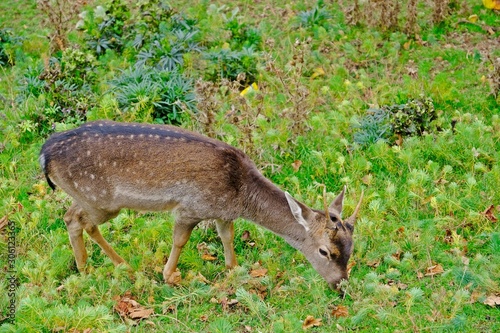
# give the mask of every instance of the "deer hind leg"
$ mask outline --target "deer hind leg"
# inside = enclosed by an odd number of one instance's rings
[[[171,252],[163,271],[163,276],[166,283],[173,284],[177,284],[180,280],[180,276],[178,272],[176,272],[178,262],[182,249],[189,239],[190,236],[193,229],[199,221],[191,221],[187,223],[184,221],[176,221],[176,224],[174,225],[173,238],[173,244]]]
[[[225,259],[225,264],[227,268],[234,268],[237,264],[233,241],[234,241],[234,226],[233,221],[223,221],[217,220],[216,223],[217,231],[222,242],[223,243]]]
[[[83,271],[88,257],[83,238],[83,230],[85,230],[92,240],[96,242],[101,248],[111,259],[114,264],[117,265],[125,262],[113,249],[103,237],[100,232],[97,225],[106,221],[117,215],[117,213],[107,213],[95,211],[84,211],[78,204],[74,203],[69,209],[64,217],[68,230],[77,265],[79,271]]]
[[[64,220],[66,224],[69,235],[71,245],[73,249],[74,254],[78,270],[82,273],[84,271],[86,262],[88,257],[85,247],[83,236],[83,230],[84,228],[81,222],[82,211],[80,207],[74,202],[73,205],[69,208],[64,217]]]

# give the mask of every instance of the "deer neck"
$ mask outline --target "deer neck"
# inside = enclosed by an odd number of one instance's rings
[[[286,240],[290,245],[299,250],[303,249],[307,234],[303,226],[296,222],[291,212],[287,201],[284,192],[271,182],[259,173],[257,173],[251,175],[251,180],[247,189],[247,194],[245,200],[245,208],[243,218],[250,220],[280,236]]]

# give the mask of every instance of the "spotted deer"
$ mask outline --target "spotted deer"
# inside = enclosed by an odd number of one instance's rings
[[[181,250],[188,240],[194,227],[202,220],[215,219],[217,231],[223,243],[226,267],[231,268],[237,265],[233,244],[234,234],[233,220],[240,217],[252,221],[282,237],[292,246],[302,252],[315,269],[333,288],[337,288],[340,281],[348,278],[347,265],[353,249],[353,233],[355,220],[361,204],[361,197],[351,217],[342,220],[342,213],[345,189],[336,197],[326,211],[311,209],[280,189],[261,174],[250,158],[241,151],[225,143],[173,126],[98,121],[87,123],[78,128],[52,135],[42,147],[39,160],[48,183],[53,188],[59,187],[73,198],[73,203],[64,216],[77,266],[80,271],[84,269],[87,258],[83,237],[83,229],[95,241],[110,258],[115,265],[126,263],[101,235],[98,226],[118,215],[119,211],[124,208],[143,211],[172,211],[175,215],[172,250],[163,271],[163,277],[167,283],[173,283],[179,276],[177,265]]]

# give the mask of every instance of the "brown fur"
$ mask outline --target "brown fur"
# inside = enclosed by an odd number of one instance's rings
[[[311,209],[291,197],[262,176],[254,164],[243,152],[220,141],[172,126],[97,121],[85,124],[76,129],[53,135],[43,146],[40,155],[40,163],[49,183],[53,187],[58,186],[70,195],[74,200],[64,219],[67,225],[78,268],[83,270],[87,257],[82,237],[84,229],[94,241],[98,243],[115,264],[125,263],[123,259],[112,249],[99,232],[98,225],[116,216],[122,208],[151,211],[172,210],[176,216],[172,251],[163,273],[166,282],[172,282],[181,250],[195,225],[204,219],[216,219],[218,232],[223,243],[227,267],[235,267],[236,259],[233,247],[234,229],[232,221],[240,216],[252,221],[281,236],[290,244],[302,252],[320,274],[334,287],[343,279],[347,279],[347,263],[352,251],[352,236],[354,221],[359,205],[348,223],[342,222],[341,215],[344,190],[332,203],[328,220],[323,212]]]

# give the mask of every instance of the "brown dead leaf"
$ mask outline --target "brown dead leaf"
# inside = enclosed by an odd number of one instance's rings
[[[481,214],[485,216],[490,222],[495,223],[498,221],[498,218],[494,215],[495,205],[490,205],[485,211],[481,213]]]
[[[298,172],[302,164],[302,161],[298,160],[296,160],[291,164],[294,170],[294,172]]]
[[[226,311],[230,308],[231,308],[237,305],[240,302],[236,299],[228,299],[227,297],[223,297],[219,302],[222,306],[223,310]]]
[[[444,271],[443,267],[439,264],[438,264],[431,266],[426,269],[426,272],[425,276],[432,276],[443,273]]]
[[[114,308],[122,318],[127,319],[139,320],[147,318],[154,313],[154,309],[147,309],[140,305],[133,297],[130,292],[126,292],[117,302]]]
[[[200,316],[200,320],[203,322],[207,322],[208,320],[208,315],[204,314],[205,315]]]
[[[65,285],[61,285],[57,287],[56,290],[58,292],[60,292],[65,289]]]
[[[258,269],[254,269],[249,273],[251,277],[257,278],[258,277],[262,277],[266,275],[268,270],[265,268],[256,268]]]
[[[378,260],[371,260],[366,263],[367,265],[368,266],[373,268],[377,268],[380,264],[380,260],[376,259]]]
[[[483,303],[492,307],[500,306],[500,295],[491,295],[486,298],[486,299]]]
[[[304,330],[313,327],[318,327],[322,325],[322,319],[317,319],[312,316],[308,315],[303,323],[302,327]]]
[[[332,311],[332,315],[337,318],[342,317],[348,317],[349,314],[347,306],[339,305],[334,307]]]
[[[129,317],[132,319],[139,319],[137,320],[148,318],[152,313],[153,315],[154,311],[153,309],[149,309],[142,308],[133,310],[129,313]]]
[[[417,273],[417,277],[418,279],[422,279],[424,276],[424,274],[422,272],[418,271]]]
[[[202,254],[201,258],[204,260],[208,261],[212,261],[217,260],[217,257],[214,256],[208,253],[203,253],[205,254]]]

